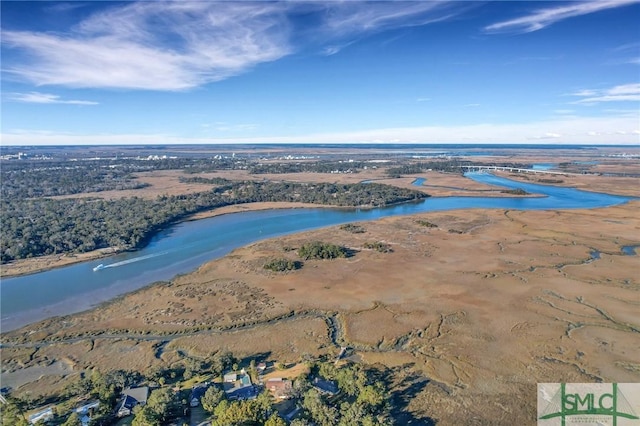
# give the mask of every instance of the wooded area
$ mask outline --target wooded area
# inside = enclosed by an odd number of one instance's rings
[[[232,183],[224,180],[193,177],[186,179],[212,184],[212,190],[176,196],[161,196],[153,200],[135,197],[112,200],[94,199],[63,199],[29,198],[25,195],[83,192],[97,188],[116,188],[120,185],[136,186],[136,181],[131,179],[125,170],[117,171],[99,169],[92,173],[82,169],[48,168],[41,171],[12,171],[12,184],[8,185],[0,203],[3,224],[0,234],[0,260],[4,263],[12,260],[59,253],[83,252],[110,247],[125,250],[139,248],[157,231],[194,213],[228,205],[255,202],[296,202],[349,207],[361,206],[376,207],[426,198],[425,193],[379,184],[314,184],[246,181]]]

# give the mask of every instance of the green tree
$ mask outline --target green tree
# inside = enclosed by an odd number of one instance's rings
[[[139,410],[135,410],[135,416],[132,422],[132,426],[155,426],[160,424],[152,411],[145,406]]]
[[[213,413],[220,402],[224,400],[224,392],[215,386],[210,386],[207,390],[201,399],[201,403],[203,408],[209,413]]]
[[[286,426],[286,422],[276,413],[273,413],[267,420],[264,424],[264,426]]]
[[[357,398],[357,403],[361,404],[366,405],[374,409],[376,409],[384,403],[385,399],[385,394],[384,390],[380,384],[376,384],[374,385],[368,385],[363,387],[360,391]]]
[[[28,422],[25,418],[17,404],[13,400],[9,400],[7,404],[2,407],[1,413],[2,425],[21,426],[28,426]]]
[[[82,423],[78,414],[74,411],[69,416],[63,424],[62,426],[80,426],[83,424]]]
[[[176,410],[178,403],[172,390],[168,388],[162,388],[152,392],[145,406],[137,412],[134,419],[133,426],[143,426],[164,424],[170,416],[172,412]]]

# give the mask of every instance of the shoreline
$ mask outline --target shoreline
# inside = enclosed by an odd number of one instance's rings
[[[104,258],[127,251],[134,252],[142,248],[123,250],[111,247],[98,249],[90,252],[80,253],[68,253],[49,255],[26,259],[20,259],[0,266],[0,279],[5,279],[35,274],[80,263]],[[345,208],[336,206],[307,203],[285,202],[256,202],[258,203],[234,204],[196,213],[174,221],[169,226],[175,225],[180,223],[194,221],[234,213],[275,209],[301,208]],[[576,189],[627,197],[638,198],[637,190],[617,191],[608,185],[593,188],[583,182],[584,176],[579,176],[576,181],[549,185]],[[454,190],[451,186],[443,193],[439,191],[431,192],[439,186],[428,185],[416,186],[409,183],[397,186],[417,190],[426,190],[429,198],[456,197],[474,197],[478,194],[453,195]],[[493,198],[509,198],[515,196],[496,189],[488,189],[481,192],[493,193],[491,197],[487,193],[482,196]],[[522,182],[541,184],[538,182],[533,182],[521,176],[505,173],[496,173],[496,176],[504,177]],[[531,193],[514,197],[527,198],[538,198],[543,196],[539,194]],[[430,173],[416,175],[407,175],[400,179],[413,179]],[[456,188],[457,191],[474,191],[467,188]],[[388,178],[379,178],[380,181],[384,181]],[[348,208],[360,208],[354,206]]]
[[[83,253],[67,253],[42,256],[26,259],[20,259],[0,266],[0,278],[5,279],[35,274],[80,263],[101,259],[125,252],[135,252],[142,248],[123,250],[113,247],[107,247]],[[244,212],[276,209],[303,208],[335,208],[335,206],[319,205],[308,203],[280,202],[261,202],[257,203],[238,204],[196,213],[171,223],[170,227],[184,222],[195,221],[230,214]]]

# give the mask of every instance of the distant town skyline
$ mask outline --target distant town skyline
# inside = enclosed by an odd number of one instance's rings
[[[238,1],[158,2],[2,1],[2,145],[286,143],[413,143],[640,144],[640,0],[565,1],[513,2],[436,1],[254,2]]]

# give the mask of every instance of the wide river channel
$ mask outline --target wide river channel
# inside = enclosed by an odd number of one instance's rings
[[[627,202],[632,198],[559,187],[516,182],[484,173],[468,173],[468,177],[480,182],[514,189],[518,188],[543,197],[503,197],[499,198],[481,197],[432,197],[420,202],[373,209],[284,209],[236,213],[177,224],[157,234],[146,247],[138,251],[124,253],[94,261],[81,263],[26,276],[4,279],[0,283],[1,330],[5,332],[39,320],[78,312],[160,280],[169,280],[176,275],[192,271],[205,262],[222,257],[234,249],[264,239],[349,222],[374,220],[385,217],[435,211],[476,208],[528,210],[591,208],[611,206]],[[98,264],[104,264],[104,269],[93,270]]]

